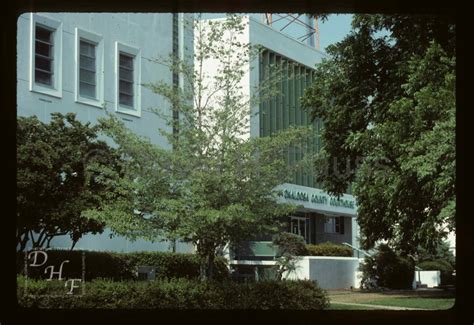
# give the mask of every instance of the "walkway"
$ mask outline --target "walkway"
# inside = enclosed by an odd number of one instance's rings
[[[394,310],[428,310],[430,309],[414,308],[405,307],[387,306],[370,304],[350,303],[345,302],[331,301],[332,303],[341,305],[358,306],[362,307],[366,307],[369,309],[375,309]]]

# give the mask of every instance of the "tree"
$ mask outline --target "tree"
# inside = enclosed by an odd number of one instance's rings
[[[272,242],[277,248],[277,253],[276,260],[277,266],[276,279],[281,280],[285,272],[288,275],[295,270],[297,262],[301,259],[300,256],[308,255],[308,253],[305,241],[303,237],[292,233],[283,232],[278,234],[274,237]]]
[[[415,267],[414,261],[406,257],[403,257],[398,254],[386,244],[379,244],[375,254],[369,257],[366,257],[360,268],[362,272],[362,277],[361,284],[363,288],[370,289],[375,279],[375,287],[394,289],[412,289]]]
[[[317,67],[315,80],[320,80],[307,90],[303,99],[303,106],[311,111],[313,117],[320,117],[325,121],[322,136],[324,145],[315,162],[316,173],[324,188],[334,195],[341,195],[351,183],[358,203],[358,221],[361,231],[361,244],[366,249],[372,248],[379,240],[387,240],[391,246],[406,253],[413,253],[419,245],[431,250],[454,228],[455,202],[455,28],[451,17],[383,15],[355,15],[353,21],[353,31],[342,41],[327,48],[330,58]]]
[[[427,251],[427,250],[420,247],[417,251],[416,258],[416,263],[421,263],[427,261],[442,260],[446,262],[453,268],[455,267],[455,257],[453,253],[450,248],[450,243],[446,241],[438,243],[434,252]]]
[[[160,107],[155,110],[167,123],[167,128],[160,130],[170,143],[172,150],[157,147],[130,132],[115,118],[102,121],[126,161],[137,164],[136,168],[124,168],[129,171],[127,185],[135,189],[127,204],[113,204],[88,212],[89,216],[105,222],[117,233],[130,237],[142,237],[155,240],[160,237],[171,240],[180,239],[194,244],[201,259],[201,279],[213,278],[213,259],[230,243],[237,243],[258,234],[275,232],[278,228],[277,218],[294,210],[293,206],[277,204],[277,191],[275,187],[285,181],[297,165],[287,166],[282,156],[289,145],[298,145],[303,137],[308,135],[308,129],[290,129],[273,137],[249,138],[252,109],[261,94],[261,89],[265,87],[266,93],[271,94],[272,82],[264,83],[250,96],[244,92],[242,84],[250,62],[259,51],[240,39],[245,27],[240,16],[230,16],[220,23],[206,22],[199,20],[194,21],[195,41],[194,58],[158,58],[159,62],[168,66],[171,72],[182,76],[185,82],[181,88],[162,80],[146,86],[165,98],[171,105],[172,109]],[[211,64],[217,69],[211,75],[205,67]]]
[[[30,240],[34,248],[49,247],[51,240],[56,236],[69,234],[72,241],[71,250],[84,233],[102,233],[104,223],[84,218],[81,214],[83,210],[97,206],[113,192],[106,180],[120,176],[120,157],[105,142],[97,140],[99,127],[81,123],[75,119],[75,115],[71,113],[65,114],[53,113],[50,124],[43,123],[35,116],[18,118],[17,131],[17,246],[23,251]]]

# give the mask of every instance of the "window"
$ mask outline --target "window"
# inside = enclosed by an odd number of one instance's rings
[[[45,85],[52,86],[53,84],[54,66],[53,41],[53,31],[40,25],[36,25],[35,32],[35,82]]]
[[[327,233],[333,233],[344,234],[344,217],[340,216],[342,217],[326,217],[325,223],[324,226],[324,232]]]
[[[62,97],[62,27],[62,23],[53,19],[32,13],[30,16],[31,29],[30,34],[31,38],[30,51],[30,91],[37,92],[56,97]]]
[[[325,223],[324,226],[324,232],[327,233],[335,233],[335,218],[333,217],[326,217]]]
[[[127,107],[133,108],[134,96],[134,75],[133,62],[134,58],[124,53],[120,53],[119,64],[119,101],[120,105],[129,106]]]
[[[103,86],[103,38],[99,35],[76,28],[76,60],[77,64],[76,71],[76,101],[81,103],[98,107],[103,107],[104,103]]]
[[[311,234],[310,223],[309,218],[305,217],[290,216],[290,228],[289,232],[295,234],[302,236],[305,239],[306,243],[309,243]]]
[[[141,112],[140,107],[140,51],[135,48],[116,42],[116,110],[119,112],[132,115],[139,117]]]
[[[96,89],[97,85],[96,74],[96,45],[83,40],[80,40],[80,52],[79,67],[80,71],[79,76],[79,95],[95,99],[96,97]]]

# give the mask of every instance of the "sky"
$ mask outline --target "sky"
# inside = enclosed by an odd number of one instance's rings
[[[352,14],[331,14],[325,22],[319,21],[320,41],[320,49],[324,51],[327,46],[334,43],[341,41],[351,30],[351,26]],[[220,18],[226,15],[222,13],[213,14],[208,13],[204,13],[203,16],[204,19]],[[300,31],[298,36],[302,35]],[[288,30],[287,28],[286,32],[287,34]]]
[[[351,26],[352,14],[332,14],[328,16],[328,20],[324,22],[318,21],[319,28],[320,42],[320,49],[324,51],[327,46],[334,43],[341,41],[351,30]]]

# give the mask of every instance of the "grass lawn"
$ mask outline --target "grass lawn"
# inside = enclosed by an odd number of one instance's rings
[[[417,308],[437,310],[438,309],[447,309],[451,308],[454,304],[455,298],[435,298],[413,297],[391,297],[389,298],[385,298],[369,301],[364,301],[364,304],[391,306]]]
[[[373,310],[377,309],[380,310],[380,308],[372,308],[364,306],[352,305],[343,304],[339,304],[335,302],[336,303],[331,303],[328,309],[326,310]]]

